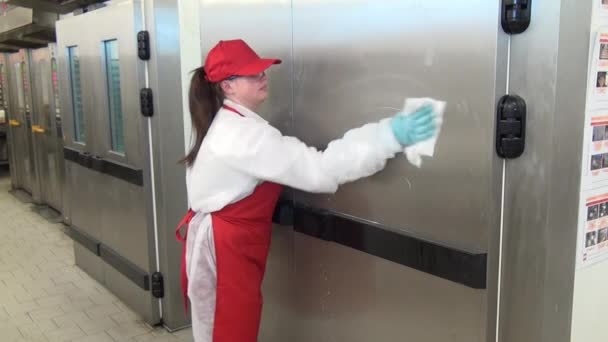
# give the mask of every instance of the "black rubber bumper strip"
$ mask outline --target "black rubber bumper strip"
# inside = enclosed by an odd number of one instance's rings
[[[69,236],[74,240],[97,256],[99,256],[99,250],[100,242],[96,239],[81,229],[74,226],[68,226],[67,228]]]
[[[82,152],[68,147],[64,147],[64,157],[65,159],[76,163],[82,166],[96,171],[125,181],[138,186],[143,186],[143,171],[120,163],[92,155],[86,152]]]
[[[290,216],[284,213],[293,213],[293,228],[297,232],[320,239],[340,244],[368,254],[394,262],[420,271],[476,289],[485,289],[487,273],[487,253],[472,253],[447,247],[402,234],[380,227],[341,217],[324,210],[298,205],[290,207],[283,202],[279,206],[275,215],[275,222],[279,223],[276,218]]]
[[[103,260],[109,265],[125,276],[139,287],[147,291],[150,291],[150,285],[149,276],[146,272],[130,261],[123,257],[112,249],[102,243],[81,229],[74,226],[68,226],[68,234],[73,240],[81,245]]]
[[[144,290],[149,291],[149,275],[143,270],[136,265],[119,254],[107,246],[100,244],[100,258],[103,260],[138,286]]]

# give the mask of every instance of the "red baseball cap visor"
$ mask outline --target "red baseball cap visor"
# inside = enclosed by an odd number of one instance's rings
[[[282,61],[278,59],[270,59],[260,58],[251,62],[239,69],[235,71],[234,76],[250,76],[259,74],[263,72],[269,68],[273,65],[282,63]]]

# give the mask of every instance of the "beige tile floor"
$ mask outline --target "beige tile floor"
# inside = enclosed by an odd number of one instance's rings
[[[161,328],[152,328],[146,325],[116,297],[74,265],[73,241],[65,235],[62,224],[51,224],[34,212],[29,205],[20,202],[8,192],[11,185],[6,170],[0,170],[0,342],[23,341],[57,341],[102,342],[127,341],[131,342],[150,341],[156,342],[165,341],[192,341],[190,329],[169,333]]]

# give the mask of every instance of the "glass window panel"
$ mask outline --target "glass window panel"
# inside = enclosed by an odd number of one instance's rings
[[[72,107],[74,115],[74,140],[78,142],[84,142],[86,135],[82,98],[82,94],[80,74],[79,52],[77,46],[68,47],[69,68],[72,100]]]
[[[109,109],[109,120],[111,135],[111,146],[113,151],[121,153],[125,153],[124,140],[124,133],[123,114],[121,98],[120,63],[118,48],[118,44],[117,40],[110,40],[104,42],[106,69],[107,90]]]

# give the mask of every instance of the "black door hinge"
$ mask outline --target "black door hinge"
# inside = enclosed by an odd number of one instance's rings
[[[151,290],[153,297],[158,298],[163,298],[164,296],[164,283],[162,273],[158,272],[156,272],[152,274],[151,279]]]
[[[141,31],[137,33],[138,53],[138,57],[142,60],[149,60],[151,55],[150,50],[150,42],[149,35],[148,31]]]
[[[148,88],[142,88],[140,91],[140,107],[142,115],[146,117],[150,117],[153,116],[154,110],[152,89]]]
[[[523,98],[516,95],[505,95],[500,99],[497,107],[496,130],[496,151],[499,156],[506,159],[511,159],[519,157],[523,154],[525,147],[526,119],[526,103]]]
[[[524,32],[529,27],[531,19],[532,0],[502,0],[501,23],[504,31],[509,34],[518,34]]]

